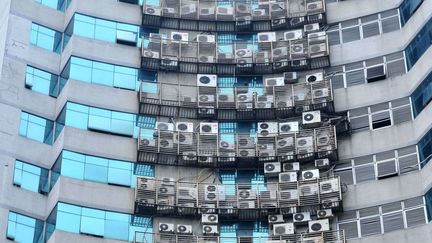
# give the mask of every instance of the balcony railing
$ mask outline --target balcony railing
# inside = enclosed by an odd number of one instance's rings
[[[249,74],[268,74],[277,72],[306,70],[323,68],[330,65],[329,58],[329,53],[328,38],[325,32],[310,33],[307,38],[292,40],[284,40],[285,36],[280,38],[277,35],[272,42],[256,42],[235,41],[229,44],[225,44],[216,42],[213,37],[197,37],[197,41],[189,41],[189,36],[182,41],[182,37],[178,36],[179,40],[155,38],[144,36],[142,48],[142,69],[171,71],[189,73],[222,74],[236,75]]]
[[[146,215],[168,215],[172,217],[178,216],[182,217],[186,216],[199,217],[202,213],[213,214],[218,214],[220,220],[230,220],[234,219],[247,220],[266,219],[271,214],[290,214],[308,211],[314,214],[317,210],[324,209],[340,210],[342,205],[342,191],[339,177],[333,177],[306,179],[303,174],[301,180],[291,177],[291,181],[279,183],[264,183],[234,184],[176,182],[168,178],[160,180],[144,177],[138,177],[135,195],[135,213]]]
[[[312,0],[287,1],[283,0],[273,1],[251,0],[253,1],[227,1],[193,0],[184,1],[174,0],[162,0],[158,6],[153,3],[147,2],[143,5],[143,25],[163,28],[180,29],[200,31],[221,31],[225,32],[254,31],[261,31],[281,29],[298,28],[306,24],[319,23],[326,24],[325,11],[325,4],[323,0]]]
[[[194,119],[203,118],[222,120],[266,120],[283,119],[291,117],[304,111],[315,110],[319,110],[330,113],[334,111],[331,81],[326,81],[311,83],[285,84],[281,86],[271,86],[263,87],[264,93],[259,96],[256,92],[252,92],[246,87],[241,87],[221,88],[225,93],[220,93],[219,88],[184,84],[141,82],[140,95],[140,113],[159,116],[177,117]]]
[[[328,243],[346,243],[345,234],[343,230],[336,231],[332,231],[316,232],[312,233],[306,232],[283,236],[253,237],[237,237],[215,236],[180,235],[176,234],[163,234],[143,232],[135,232],[134,243],[251,243],[249,242],[258,243]]]
[[[310,161],[317,158],[328,158],[331,160],[337,160],[337,140],[334,126],[327,126],[313,129],[306,129],[295,132],[264,133],[257,136],[246,133],[216,133],[204,133],[171,131],[150,129],[141,129],[138,138],[138,161],[142,162],[173,165],[179,165],[203,167],[230,167],[234,166],[243,167],[262,167],[264,162],[278,161],[282,162],[297,161]]]

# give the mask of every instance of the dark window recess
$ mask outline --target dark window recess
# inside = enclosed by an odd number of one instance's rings
[[[119,0],[119,2],[121,2],[133,4],[138,4],[138,0]]]
[[[372,68],[367,68],[367,80],[369,83],[374,82],[385,79],[386,78],[386,74],[385,70],[384,65],[379,65],[381,66],[370,67]]]
[[[372,129],[376,129],[385,127],[389,126],[393,125],[392,124],[389,111],[384,111],[386,112],[375,113],[377,114],[372,114]]]

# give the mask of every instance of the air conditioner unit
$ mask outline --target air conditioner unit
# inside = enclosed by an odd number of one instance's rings
[[[326,41],[327,37],[327,35],[325,31],[323,31],[321,32],[309,33],[308,36],[308,41],[311,43],[315,43],[322,42]]]
[[[138,177],[137,188],[137,189],[144,190],[155,191],[155,183],[156,183],[154,179],[152,178],[142,177]]]
[[[287,147],[294,147],[294,138],[292,137],[283,137],[279,136],[277,139],[277,148],[279,149]]]
[[[203,95],[199,95],[198,97],[198,101],[201,103],[214,103],[215,101],[215,97],[214,95],[210,95],[207,94]]]
[[[372,67],[366,69],[366,78],[368,82],[373,82],[385,79],[386,77],[386,70],[383,64],[378,66]]]
[[[217,15],[228,16],[234,16],[234,9],[231,7],[226,7],[218,6],[216,11]]]
[[[148,50],[144,50],[143,53],[143,57],[148,58],[160,59],[159,58],[159,52]]]
[[[298,162],[293,162],[291,163],[284,163],[282,166],[284,172],[293,171],[299,171],[300,169],[300,163]]]
[[[287,58],[289,53],[287,47],[277,47],[279,48],[274,48],[272,51],[272,56],[274,60],[278,60],[283,58]]]
[[[197,35],[197,42],[202,43],[215,43],[215,36],[213,35],[209,35],[199,34],[201,35]]]
[[[298,200],[299,195],[298,194],[298,190],[296,189],[292,189],[290,190],[283,190],[279,191],[279,199],[283,201],[287,201]]]
[[[252,16],[255,17],[260,17],[267,16],[266,10],[261,8],[256,9],[252,10]]]
[[[274,32],[261,32],[263,33],[258,33],[258,43],[272,42],[276,42],[276,33]]]
[[[321,204],[323,209],[327,209],[336,208],[340,206],[340,201],[338,197],[333,197],[329,198],[326,198],[321,200]]]
[[[273,15],[278,12],[284,12],[286,8],[285,3],[283,2],[273,2],[275,3],[270,3],[270,10],[273,14]]]
[[[235,101],[234,95],[232,94],[219,94],[218,97],[218,103],[234,103]]]
[[[295,60],[291,61],[291,67],[293,68],[300,69],[307,68],[308,64],[308,61],[305,59],[301,59],[303,60]]]
[[[318,89],[312,90],[312,98],[315,99],[321,99],[329,97],[329,89],[327,88],[321,88],[323,89]]]
[[[208,16],[214,15],[215,13],[215,8],[200,8],[199,13],[200,17],[204,17],[204,18]]]
[[[242,94],[237,94],[237,102],[248,103],[253,102],[253,93],[240,93]]]
[[[217,75],[203,74],[197,74],[197,86],[202,87],[216,87],[217,85]]]
[[[261,158],[268,159],[268,157],[272,157],[275,156],[276,152],[273,147],[273,144],[266,144],[266,147],[269,147],[267,148],[258,148],[258,156]],[[262,146],[261,144],[260,146]]]
[[[231,62],[234,60],[234,56],[233,53],[218,53],[218,61],[221,62]]]
[[[174,147],[174,143],[173,139],[169,139],[161,138],[159,140],[159,148],[164,149],[172,148]]]
[[[260,64],[268,64],[270,63],[270,59],[269,56],[270,56],[268,51],[260,51],[255,53],[255,63]]]
[[[256,199],[256,194],[254,190],[246,189],[239,189],[237,192],[237,196],[238,200],[252,200]]]
[[[161,9],[160,7],[152,6],[145,6],[144,9],[144,14],[159,16],[161,16]]]
[[[159,186],[158,193],[159,191],[159,195],[174,195],[175,193],[174,187],[172,186],[166,186],[164,185],[160,187]]]
[[[313,162],[315,162],[315,167],[320,168],[320,169],[323,168],[328,168],[330,166],[330,162],[328,158],[323,158],[325,159],[317,159]]]
[[[201,221],[204,224],[218,224],[218,215],[216,214],[202,214]]]
[[[326,146],[331,146],[331,141],[330,136],[331,132],[326,130],[322,131],[318,131],[316,134],[316,138],[317,146],[321,147]]]
[[[162,10],[163,15],[167,15],[167,16],[171,15],[175,15],[176,13],[176,9],[174,8],[168,7],[164,7]]]
[[[187,4],[189,5],[185,5],[181,7],[181,11],[180,11],[182,15],[186,15],[193,14],[197,12],[197,5],[195,4]]]
[[[142,138],[144,139],[140,139],[140,144],[141,146],[150,147],[156,147],[156,141],[154,139]]]
[[[271,25],[272,29],[281,29],[286,28],[287,22],[285,18],[279,18],[277,19],[272,19],[271,21]]]
[[[161,185],[166,186],[174,186],[176,181],[174,178],[168,177],[162,177],[161,180]]]
[[[235,6],[236,11],[236,15],[241,14],[246,14],[251,13],[251,5],[247,3],[236,3]]]
[[[298,81],[298,79],[297,72],[284,72],[284,79],[285,83],[290,84],[297,83]]]
[[[308,24],[304,26],[304,32],[306,33],[319,31],[320,29],[319,23],[315,23],[311,24]]]
[[[282,134],[287,133],[298,132],[299,130],[299,126],[298,122],[282,122],[280,123],[279,124],[279,133]]]
[[[253,103],[249,103],[242,102],[238,103],[237,109],[244,110],[252,109],[253,107]]]
[[[315,232],[319,232],[328,231],[330,230],[329,220],[327,219],[321,219],[319,220],[313,220],[308,222],[309,228],[309,233]]]
[[[241,209],[252,209],[256,208],[255,205],[255,201],[239,201],[238,204],[238,208]]]
[[[260,203],[260,207],[264,209],[274,209],[278,207],[278,203],[276,201],[270,202],[261,201]]]
[[[291,28],[298,28],[303,26],[304,25],[306,20],[304,16],[300,17],[293,17],[289,19],[289,23]]]
[[[215,123],[201,122],[200,125],[200,134],[218,134],[218,124],[217,122]]]
[[[208,201],[224,201],[225,199],[225,187],[222,185],[206,185],[205,188],[205,200]]]
[[[274,224],[273,227],[273,235],[276,236],[291,235],[295,233],[294,224],[292,223],[285,223],[283,224]]]
[[[322,194],[327,193],[338,192],[340,191],[339,186],[339,180],[336,178],[333,178],[321,181],[320,182],[320,193]]]
[[[164,40],[165,39],[164,35],[157,33],[150,33],[149,37],[149,41],[155,43],[161,43],[163,39]]]
[[[256,108],[261,108],[259,109],[268,108],[272,108],[273,106],[274,100],[274,96],[270,95],[259,95],[261,96],[257,96],[256,101]]]
[[[174,131],[174,125],[173,123],[161,122],[156,122],[156,128],[157,130],[168,131]]]
[[[313,147],[313,137],[301,137],[296,139],[296,147],[299,148],[309,147]]]
[[[279,162],[272,162],[268,163],[264,163],[264,172],[267,176],[272,175],[276,175],[280,173],[281,171],[281,163]]]
[[[190,145],[192,145],[194,141],[194,137],[193,134],[181,133],[176,133],[174,136],[174,140],[173,140],[175,144]],[[196,161],[196,152],[195,155],[189,154],[185,154],[185,152],[182,153],[188,156],[188,157],[193,156],[191,159],[195,158]]]
[[[198,59],[199,62],[202,63],[214,63],[215,61],[215,57],[206,55],[200,55]]]
[[[218,227],[217,225],[203,225],[203,234],[206,235],[217,235],[219,234]]]
[[[251,57],[247,58],[238,58],[236,61],[237,67],[240,68],[244,68],[251,67],[251,66],[253,62]]]
[[[279,173],[279,183],[296,182],[297,180],[297,172],[282,172],[284,173]]]
[[[296,224],[306,223],[306,222],[311,220],[311,217],[310,212],[300,212],[302,213],[297,213],[293,214],[293,223]]]
[[[159,223],[159,232],[162,233],[174,233],[174,224],[170,223]]]
[[[321,210],[317,210],[317,213],[316,214],[318,219],[328,218],[332,218],[333,216],[332,210],[330,209],[325,209]]]
[[[306,76],[306,82],[310,84],[316,82],[320,82],[324,80],[324,74],[321,72],[317,72],[319,73],[315,73],[307,75]]]
[[[180,199],[194,200],[197,198],[198,194],[197,188],[181,186],[180,186],[178,187],[177,188],[177,198]]]
[[[239,149],[239,152],[238,152],[241,157],[254,157],[256,156],[256,152],[255,149]]]
[[[177,227],[177,234],[183,234],[192,235],[192,225],[190,225],[178,224]]]
[[[161,63],[161,67],[166,68],[173,68],[178,66],[178,58],[176,57],[172,57],[164,56],[163,58],[162,56]]]
[[[284,78],[285,77],[275,77],[273,78],[267,78],[265,79],[265,83],[264,83],[266,87],[280,86],[284,86],[285,85]]]
[[[268,222],[271,224],[279,223],[283,223],[285,222],[283,216],[284,215],[279,214],[281,215],[268,215]]]
[[[276,122],[258,122],[258,136],[264,137],[271,136],[276,136],[278,133],[278,123]]]
[[[171,32],[171,40],[177,42],[188,42],[189,38],[188,40],[188,33],[182,32]]]
[[[235,56],[237,59],[241,58],[245,58],[252,57],[252,50],[248,49],[237,49],[235,52]]]
[[[246,148],[255,148],[255,139],[256,138],[245,135],[238,135],[237,140],[237,144],[239,149]]]
[[[197,161],[197,153],[194,151],[184,151],[186,152],[182,152],[182,159],[185,161]],[[189,144],[189,145],[193,145],[191,144],[193,143]]]
[[[322,1],[314,1],[316,2],[311,2],[306,4],[306,8],[307,12],[317,12],[322,11],[324,10],[324,6]]]
[[[319,110],[317,111],[313,111],[303,112],[302,115],[302,124],[305,125],[317,124],[321,123],[321,114]]]
[[[303,30],[299,29],[298,30],[294,30],[285,32],[284,35],[284,40],[289,41],[301,39],[303,38]]]
[[[304,44],[302,43],[295,43],[297,44],[292,44],[291,47],[291,54],[294,55],[300,55],[304,54]]]
[[[315,183],[311,184],[300,184],[298,188],[301,197],[302,196],[312,196],[317,197],[319,193],[318,185]]]
[[[321,43],[319,44],[313,44],[309,45],[309,51],[311,55],[318,53],[327,52],[327,44],[325,43]]]
[[[194,132],[194,123],[190,122],[177,122],[176,125],[176,131],[183,132],[190,132],[190,133]]]
[[[234,150],[235,148],[235,144],[232,142],[221,140],[219,143],[219,149],[226,150]]]
[[[316,236],[312,237],[304,237],[302,238],[302,242],[309,243],[321,243],[325,242],[332,243],[341,243],[343,242],[325,241],[324,242],[324,238],[321,236]]]
[[[302,179],[305,180],[310,180],[319,179],[319,171],[318,169],[315,169],[311,170],[306,170],[301,172],[302,174]]]

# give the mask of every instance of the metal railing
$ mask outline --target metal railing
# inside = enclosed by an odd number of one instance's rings
[[[219,92],[218,87],[209,87],[185,84],[161,83],[146,81],[141,82],[140,94],[139,99],[141,104],[140,108],[140,112],[146,114],[189,118],[210,117],[214,117],[218,119],[235,120],[248,120],[284,118],[290,117],[303,111],[314,110],[320,110],[326,112],[334,112],[331,80],[326,80],[321,82],[309,83],[286,84],[279,86],[271,86],[263,87],[264,93],[259,95],[246,87],[240,87],[222,88],[224,93]],[[279,80],[284,83],[283,76]],[[247,113],[240,114],[241,111],[246,111]],[[274,82],[278,81],[276,77]]]
[[[300,1],[288,1],[284,0],[272,1],[264,1],[260,0],[244,1],[238,0],[229,2],[225,1],[209,0],[162,0],[158,6],[153,3],[144,2],[143,9],[144,16],[155,16],[171,18],[194,20],[215,21],[225,21],[248,20],[254,21],[265,20],[288,18],[325,13],[325,3],[323,0],[309,1],[304,0]]]
[[[299,233],[293,235],[260,237],[257,236],[253,237],[236,237],[214,236],[181,235],[175,234],[163,234],[143,232],[135,232],[134,239],[134,243],[251,243],[249,242],[258,243],[346,243],[345,234],[343,230],[338,230],[336,231],[328,231],[311,233],[307,232]]]
[[[312,160],[315,158],[329,158],[332,160],[337,159],[337,141],[335,127],[331,126],[300,130],[297,132],[289,132],[284,133],[283,123],[268,124],[271,130],[258,130],[258,135],[247,133],[218,133],[217,129],[208,127],[215,131],[203,132],[209,124],[204,123],[200,125],[201,132],[184,132],[141,128],[139,133],[138,142],[139,161],[151,163],[164,163],[176,165],[190,165],[208,167],[222,167],[225,165],[230,166],[237,161],[243,161],[250,166],[254,166],[251,160],[258,160],[262,163],[277,160],[283,162],[298,160],[299,161]],[[162,159],[157,156],[172,155],[172,159],[168,156]],[[271,131],[274,127],[276,131]],[[278,129],[278,124],[281,129]]]
[[[168,178],[157,180],[153,178],[143,177],[137,178],[137,185],[135,191],[135,214],[157,214],[175,216],[198,216],[203,213],[217,213],[220,218],[231,219],[235,218],[246,220],[266,219],[269,214],[291,214],[300,211],[309,211],[313,213],[320,209],[328,209],[339,210],[342,205],[342,191],[339,177],[332,177],[318,178],[319,174],[307,179],[308,175],[302,174],[301,180],[297,180],[296,172],[283,175],[281,179],[287,182],[271,183],[250,183],[246,184],[236,183],[231,184],[178,182]],[[302,173],[314,173],[309,170]]]

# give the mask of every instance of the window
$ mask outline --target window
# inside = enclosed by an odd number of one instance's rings
[[[48,193],[48,170],[46,169],[35,166],[18,160],[16,160],[15,165],[13,181],[13,184],[27,190],[44,194]]]
[[[133,241],[134,237],[135,231],[151,233],[152,231],[152,220],[149,218],[115,212],[83,207],[73,205],[59,202],[50,215],[47,220],[46,235],[46,239],[47,241],[56,229],[73,233],[90,235],[98,237],[102,237],[109,239],[127,241]]]
[[[137,137],[139,128],[147,128],[145,121],[147,120],[152,123],[152,129],[156,121],[154,117],[145,116],[122,112],[114,111],[78,104],[71,102],[67,102],[61,113],[56,120],[57,127],[61,127],[65,125],[86,130],[90,130],[130,137]],[[56,138],[57,138],[62,129],[56,129]]]
[[[34,23],[32,23],[31,30],[31,32],[30,43],[42,48],[59,53],[60,53],[61,49],[61,47],[62,33],[48,28]]]
[[[60,91],[62,89],[67,80],[71,79],[80,81],[85,82],[98,84],[107,86],[112,87],[125,89],[132,90],[139,90],[139,73],[138,69],[129,67],[121,66],[100,62],[90,60],[72,56],[61,73],[61,77],[65,80],[60,88]]]
[[[62,11],[66,11],[64,10],[67,9],[70,4],[70,2],[73,0],[35,0],[35,2],[36,2],[49,7],[55,9]]]
[[[24,243],[43,243],[43,225],[44,225],[43,221],[39,220],[29,217],[13,212],[9,212],[8,219],[7,231],[6,235],[7,239],[17,242]]]
[[[414,117],[417,117],[424,108],[431,102],[432,98],[432,71],[421,83],[412,94],[411,98],[413,105],[413,109]]]
[[[431,159],[432,153],[432,130],[430,130],[426,135],[422,137],[418,144],[419,155],[421,163],[421,167],[423,168],[429,161]]]
[[[154,166],[147,164],[141,164],[125,161],[116,160],[93,156],[70,151],[64,150],[56,161],[52,169],[51,184],[52,188],[60,175],[81,180],[85,180],[114,185],[131,187],[135,187],[137,175],[138,176],[154,177]]]
[[[404,0],[401,4],[399,8],[401,16],[400,15],[402,25],[405,25],[411,17],[420,6],[422,4],[423,0]]]
[[[26,66],[26,70],[25,87],[39,93],[56,97],[58,93],[57,88],[58,76],[42,70],[30,66]]]
[[[432,17],[419,32],[410,43],[405,50],[407,62],[408,70],[410,70],[432,44]]]
[[[132,36],[134,36],[137,47],[141,47],[140,32],[140,27],[136,25],[121,23],[93,17],[76,13],[67,27],[65,32],[65,36],[63,46],[65,47],[73,34],[93,39],[116,43],[118,34]]]
[[[34,115],[25,112],[21,112],[20,122],[19,135],[41,142],[48,144],[52,144],[53,140],[53,134],[54,122]]]

